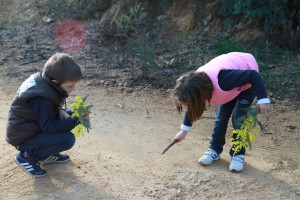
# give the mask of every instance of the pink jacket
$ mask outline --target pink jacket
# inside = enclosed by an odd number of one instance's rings
[[[213,59],[209,62],[196,70],[196,73],[205,72],[210,78],[213,84],[214,89],[210,103],[216,105],[221,105],[226,103],[232,100],[236,97],[243,91],[251,87],[251,84],[249,83],[241,87],[235,88],[229,91],[224,91],[219,87],[218,80],[218,75],[220,70],[228,69],[237,70],[255,70],[259,72],[258,66],[256,60],[252,55],[248,53],[232,52],[233,53],[224,54],[217,57]]]

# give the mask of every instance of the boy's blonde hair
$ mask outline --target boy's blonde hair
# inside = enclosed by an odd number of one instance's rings
[[[63,53],[56,53],[52,56],[51,56],[45,64],[43,68],[43,73],[51,79],[56,80],[58,84],[61,84],[67,82],[74,82],[79,81],[82,77],[82,73],[80,67],[69,54]]]
[[[190,72],[183,75],[177,79],[176,84],[173,90],[173,97],[175,102],[175,106],[179,113],[181,113],[183,104],[187,106],[188,117],[191,122],[194,122],[198,120],[206,109],[206,102],[209,103],[212,96],[213,89],[213,85],[210,79],[204,72],[196,73],[193,71]]]

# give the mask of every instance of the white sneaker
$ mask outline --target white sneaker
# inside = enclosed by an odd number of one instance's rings
[[[205,166],[209,165],[213,163],[213,161],[217,160],[221,159],[220,158],[219,154],[215,151],[209,148],[203,155],[203,156],[199,158],[198,163],[201,165]]]
[[[243,170],[244,168],[244,161],[245,163],[244,157],[246,156],[242,155],[235,155],[237,156],[233,156],[230,163],[229,170],[232,172],[239,172]]]

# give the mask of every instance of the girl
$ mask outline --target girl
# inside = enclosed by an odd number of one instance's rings
[[[234,129],[239,129],[241,125],[236,120],[247,112],[243,110],[251,105],[255,97],[258,97],[257,107],[260,113],[265,111],[270,100],[268,98],[264,84],[259,73],[257,62],[250,53],[233,52],[218,56],[203,66],[196,70],[183,75],[176,81],[176,85],[173,91],[173,96],[175,100],[175,105],[180,114],[183,106],[187,107],[183,122],[181,126],[181,131],[177,133],[173,140],[177,140],[181,141],[185,138],[193,123],[198,120],[206,109],[206,103],[219,105],[217,112],[209,148],[199,160],[199,164],[205,166],[212,164],[214,160],[219,160],[225,143],[225,136],[227,129],[227,125],[232,113],[232,121]],[[232,157],[229,170],[233,172],[238,172],[244,170],[244,161],[245,149],[241,149],[238,153],[234,154],[232,148],[229,153]]]

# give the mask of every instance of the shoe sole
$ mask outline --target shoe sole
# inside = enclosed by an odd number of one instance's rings
[[[208,164],[202,163],[204,162],[200,162],[198,163],[202,166],[207,166],[212,164],[213,163]]]
[[[47,164],[56,164],[54,163],[58,164],[62,164],[67,162],[71,160],[69,159],[62,161],[50,161],[52,160],[48,161],[40,161],[40,163],[44,165]]]
[[[243,168],[242,170],[230,169],[228,170],[234,173],[237,173],[243,171]]]
[[[41,175],[35,175],[31,174],[28,170],[27,172],[27,169],[23,167],[24,166],[20,164],[22,163],[18,163],[20,162],[16,159],[15,158],[15,163],[24,171],[28,174],[33,177],[37,177],[36,178],[42,177],[46,175],[46,173]]]
[[[213,160],[211,163],[207,164],[203,163],[202,161],[198,162],[200,165],[205,166],[209,166],[210,165],[215,161],[220,159],[220,157],[218,158]]]
[[[232,171],[230,172],[237,173],[242,171],[244,170],[237,171],[239,170],[233,170],[235,169],[229,171]]]

